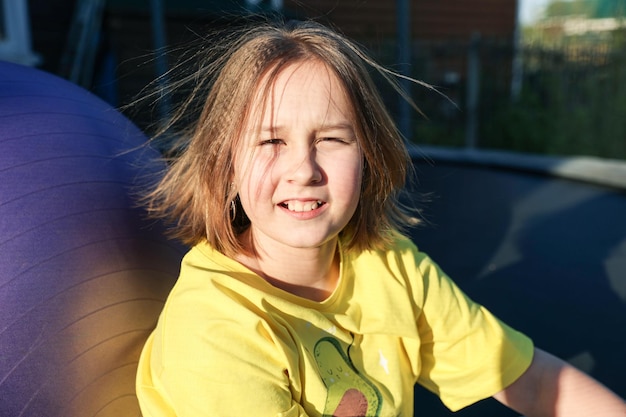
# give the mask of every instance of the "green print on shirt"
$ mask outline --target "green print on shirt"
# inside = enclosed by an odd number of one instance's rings
[[[329,337],[325,337],[317,342],[314,349],[314,353],[320,374],[328,391],[323,415],[337,417],[350,416],[357,417],[375,417],[379,415],[382,404],[381,395],[375,386],[356,370],[350,359],[343,351],[338,341]]]

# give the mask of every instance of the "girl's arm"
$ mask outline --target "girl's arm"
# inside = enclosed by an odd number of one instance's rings
[[[530,366],[522,376],[508,387],[494,396],[497,400],[527,417],[563,417],[586,417],[590,416],[605,417],[611,417],[626,416],[626,403],[614,393],[587,375],[561,360],[539,349],[535,349],[534,357]]]

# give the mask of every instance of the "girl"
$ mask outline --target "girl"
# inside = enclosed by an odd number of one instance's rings
[[[219,58],[196,76],[208,78],[208,96],[190,139],[148,201],[152,213],[176,221],[175,235],[193,246],[183,261],[180,276],[167,301],[158,324],[143,350],[137,377],[137,391],[144,416],[413,416],[413,387],[418,382],[438,395],[453,411],[490,396],[528,416],[626,416],[623,400],[565,363],[537,349],[528,338],[497,320],[487,310],[468,299],[426,255],[397,230],[413,222],[397,202],[410,162],[406,150],[369,77],[366,64],[373,64],[354,44],[322,26],[309,22],[283,26],[262,25],[228,41]]]

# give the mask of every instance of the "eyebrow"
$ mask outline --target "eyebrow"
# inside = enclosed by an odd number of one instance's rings
[[[348,130],[354,132],[353,124],[347,121],[343,121],[333,124],[323,125],[316,130],[320,132],[339,130]],[[274,133],[279,132],[285,129],[285,127],[281,125],[274,125],[270,126],[262,126],[259,133]]]

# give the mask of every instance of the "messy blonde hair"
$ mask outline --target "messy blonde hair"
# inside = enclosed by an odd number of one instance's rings
[[[357,45],[330,29],[312,21],[282,24],[265,22],[243,30],[238,30],[208,46],[211,50],[199,61],[199,66],[186,80],[195,82],[190,98],[179,107],[172,123],[185,117],[199,98],[203,101],[201,113],[191,130],[183,134],[183,140],[176,148],[168,170],[146,199],[148,211],[154,216],[164,218],[174,224],[172,235],[191,246],[205,240],[216,249],[230,257],[244,250],[238,237],[250,224],[238,202],[237,191],[233,186],[234,162],[245,124],[250,114],[254,96],[267,73],[277,74],[291,64],[312,61],[321,62],[337,76],[353,107],[357,140],[364,159],[361,197],[355,213],[340,235],[348,250],[365,250],[383,247],[390,242],[393,231],[415,221],[402,208],[398,199],[406,180],[410,159],[403,140],[386,109],[368,72],[368,68],[375,68],[388,79],[387,72],[374,62]]]

